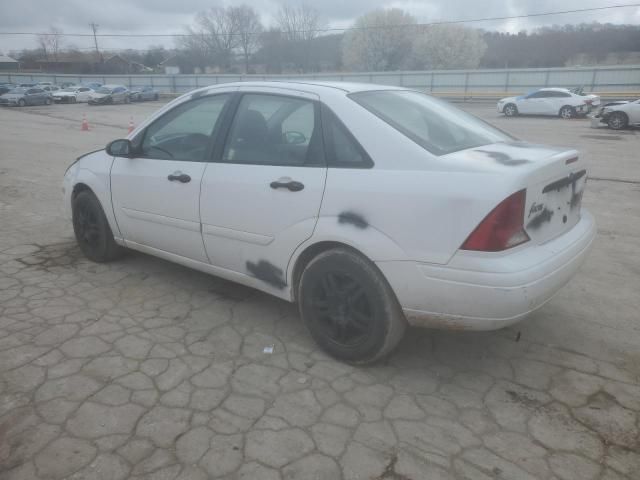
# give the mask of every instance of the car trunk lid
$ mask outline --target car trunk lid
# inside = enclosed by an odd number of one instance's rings
[[[558,148],[521,142],[502,142],[470,149],[447,156],[449,162],[454,159],[460,162],[459,166],[476,170],[513,175],[521,189],[526,189],[526,196],[524,214],[524,228],[531,241],[537,244],[546,242],[568,231],[579,221],[582,196],[587,178],[584,162],[580,160],[576,150]]]

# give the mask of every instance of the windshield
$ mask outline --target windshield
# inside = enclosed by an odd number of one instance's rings
[[[95,90],[96,93],[103,94],[109,94],[111,93],[111,89],[103,87],[100,87]]]
[[[61,91],[66,92],[76,92],[77,90],[77,88],[73,87],[67,87],[69,88],[65,88]]]
[[[418,92],[397,90],[359,92],[348,96],[434,155],[442,155],[466,149],[498,142],[511,141],[512,137],[477,118],[441,100]]]

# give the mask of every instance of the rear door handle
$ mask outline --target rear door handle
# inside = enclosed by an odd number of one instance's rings
[[[170,181],[178,181],[182,183],[187,183],[191,181],[191,177],[190,176],[179,171],[177,171],[172,174],[168,175],[167,179]]]
[[[271,182],[269,186],[273,189],[285,188],[290,191],[295,192],[300,191],[304,189],[304,184],[300,182],[292,180],[284,181],[280,180]]]

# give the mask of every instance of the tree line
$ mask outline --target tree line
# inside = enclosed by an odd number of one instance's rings
[[[195,14],[193,24],[185,28],[184,35],[176,37],[174,49],[157,46],[144,51],[126,50],[118,52],[127,59],[152,67],[171,57],[184,73],[212,71],[223,73],[266,73],[332,71],[383,71],[406,70],[537,67],[565,66],[579,57],[593,64],[601,63],[611,51],[621,55],[640,51],[640,27],[597,23],[546,27],[529,32],[524,31],[514,34],[479,30],[459,24],[420,24],[414,16],[398,8],[375,10],[361,15],[345,33],[332,33],[326,30],[327,24],[318,10],[307,5],[294,6],[282,5],[275,15],[275,23],[267,28],[255,9],[247,5],[221,7],[216,6]],[[50,31],[38,37],[39,50],[22,53],[57,60],[62,48],[63,32],[52,27]]]

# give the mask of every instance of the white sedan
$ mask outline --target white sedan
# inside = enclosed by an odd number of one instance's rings
[[[580,204],[586,180],[585,164],[576,151],[523,143],[444,102],[415,91],[392,87],[345,83],[246,82],[201,88],[172,101],[123,139],[115,140],[104,149],[80,157],[66,171],[63,184],[64,202],[81,250],[91,261],[104,262],[118,258],[125,246],[253,287],[299,305],[300,314],[316,342],[334,357],[354,363],[369,363],[386,355],[399,343],[407,325],[476,330],[498,329],[518,321],[547,302],[574,275],[585,258],[595,234],[594,218]]]
[[[61,103],[65,103],[88,102],[90,96],[93,92],[93,90],[87,87],[77,86],[72,86],[57,91],[52,93],[53,101]]]
[[[541,115],[559,116],[566,119],[574,117],[580,114],[585,114],[589,112],[593,106],[598,106],[600,102],[599,96],[593,95],[585,95],[571,92],[567,89],[563,88],[542,88],[526,95],[513,97],[504,98],[498,101],[497,108],[498,112],[503,113],[507,116],[512,117],[520,114],[524,115],[528,114]]]
[[[597,127],[600,123],[608,125],[610,129],[619,130],[624,129],[631,126],[640,127],[640,99],[635,101],[629,102],[624,101],[618,102],[612,102],[603,106],[594,116],[592,120],[592,124]]]

